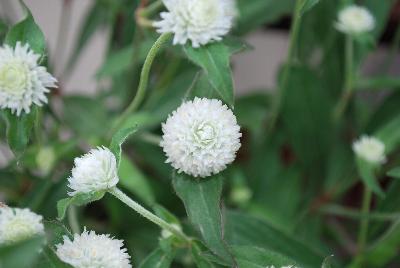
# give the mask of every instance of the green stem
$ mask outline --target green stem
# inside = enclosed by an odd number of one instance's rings
[[[304,0],[297,0],[296,5],[294,10],[293,19],[294,20],[291,28],[289,45],[287,61],[285,65],[281,82],[279,89],[277,93],[275,102],[273,107],[269,126],[269,130],[271,133],[274,129],[277,122],[280,111],[281,110],[282,102],[286,92],[288,83],[290,76],[290,71],[295,61],[297,52],[296,50],[298,37],[299,35],[301,23],[301,15],[300,13]]]
[[[111,136],[124,124],[127,119],[139,106],[144,99],[148,83],[150,71],[153,62],[157,54],[165,43],[171,39],[172,35],[171,33],[164,33],[159,37],[153,45],[148,54],[145,61],[141,72],[139,84],[136,94],[131,103],[117,120],[111,132]]]
[[[68,222],[71,229],[73,233],[81,234],[80,233],[80,227],[77,215],[77,211],[75,206],[74,205],[70,205],[68,209]]]
[[[337,121],[340,119],[345,111],[353,93],[354,71],[354,47],[353,40],[351,36],[346,36],[345,53],[345,86],[341,97],[334,111],[334,120]]]
[[[364,186],[364,190],[362,204],[361,212],[363,216],[363,217],[360,222],[360,228],[358,236],[358,255],[361,256],[364,252],[366,245],[368,232],[369,220],[367,216],[369,215],[372,196],[372,191],[366,186]]]
[[[139,214],[145,218],[159,226],[163,229],[167,230],[174,234],[181,239],[186,242],[189,243],[191,242],[190,238],[185,235],[184,233],[165,221],[146,209],[142,206],[130,198],[124,193],[116,187],[112,187],[114,188],[108,189],[109,193],[134,210]]]

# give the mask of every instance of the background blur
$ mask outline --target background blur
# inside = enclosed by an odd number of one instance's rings
[[[252,33],[247,38],[248,43],[253,46],[254,50],[235,56],[234,63],[235,81],[238,94],[254,90],[264,89],[269,90],[275,88],[275,77],[278,67],[286,56],[287,48],[287,21],[283,20],[274,27]],[[78,29],[84,18],[87,11],[94,1],[90,0],[25,0],[44,33],[48,42],[52,58],[65,63],[65,59],[68,59],[79,33]],[[102,64],[108,40],[109,33],[107,29],[97,32],[83,52],[72,74],[63,81],[63,91],[69,93],[89,94],[94,92],[97,88],[95,76],[97,70]],[[0,13],[14,22],[20,20],[23,15],[16,0],[0,0]],[[375,68],[383,60],[387,49],[384,42],[378,51],[370,55],[364,68],[365,73],[372,74],[378,72]],[[69,8],[71,17],[70,24],[64,37],[58,37],[62,16]],[[400,67],[400,57],[398,57],[392,67],[391,73],[399,73]],[[392,24],[396,23],[398,19],[398,12],[393,9]],[[57,54],[57,38],[65,40],[58,48]],[[386,38],[390,39],[393,32],[388,28]],[[63,70],[55,70],[56,75]]]

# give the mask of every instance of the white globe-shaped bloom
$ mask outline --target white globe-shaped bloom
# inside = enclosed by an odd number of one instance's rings
[[[359,139],[353,143],[353,150],[357,156],[372,164],[382,164],[386,161],[385,150],[385,146],[383,142],[376,138],[363,135],[360,139]]]
[[[338,16],[338,20],[336,24],[336,28],[340,31],[351,35],[355,34],[359,34],[371,31],[375,28],[375,20],[373,16],[366,8],[359,6],[355,5],[351,5],[340,11]]]
[[[4,109],[8,108],[19,116],[22,111],[29,113],[33,104],[40,106],[44,103],[47,103],[47,98],[45,94],[49,92],[49,88],[57,88],[56,84],[57,80],[49,73],[47,71],[45,67],[37,65],[40,55],[34,53],[30,48],[28,44],[22,45],[19,41],[13,49],[7,45],[0,47],[0,108]]]
[[[161,21],[154,22],[153,26],[157,28],[159,33],[173,33],[174,35],[173,43],[184,45],[189,39],[191,42],[193,47],[198,47],[214,41],[218,41],[229,32],[233,25],[237,13],[236,8],[235,0],[162,0],[168,11],[160,13]]]
[[[42,223],[42,216],[38,215],[34,213],[28,209],[12,208],[4,206],[5,207],[0,207],[0,244],[8,244],[24,240],[37,235],[44,233],[44,227]]]
[[[63,237],[63,243],[56,245],[56,254],[63,262],[67,263],[76,268],[131,268],[130,257],[125,248],[123,248],[123,241],[111,238],[108,234],[104,235],[104,234],[99,235],[92,231],[89,232],[85,230],[81,235],[75,233],[72,241],[66,236]]]
[[[205,177],[216,174],[225,169],[227,165],[234,161],[237,152],[241,145],[240,142],[241,133],[236,118],[230,109],[219,100],[203,98],[195,98],[194,100],[183,103],[177,110],[173,112],[162,126],[163,134],[163,139],[160,144],[167,156],[167,162],[180,172],[184,172],[195,177]]]
[[[103,147],[99,147],[96,149],[92,149],[91,151],[79,158],[75,158],[74,162],[75,166],[72,170],[72,176],[68,178],[69,183],[68,186],[74,191],[68,194],[72,196],[78,193],[89,193],[89,192],[106,190],[116,185],[119,180],[117,172],[117,165],[115,155],[107,148]]]

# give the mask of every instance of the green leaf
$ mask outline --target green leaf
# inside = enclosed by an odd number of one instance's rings
[[[400,167],[397,167],[393,169],[388,172],[387,175],[394,178],[400,179]]]
[[[314,7],[314,6],[320,2],[320,0],[304,0],[301,7],[300,12],[301,17],[303,15],[308,11]]]
[[[359,174],[364,182],[368,188],[381,197],[385,197],[385,194],[380,186],[377,181],[377,179],[375,175],[376,166],[372,165],[366,161],[360,158],[357,158],[356,161]]]
[[[72,266],[61,261],[56,254],[54,250],[49,247],[45,247],[41,255],[41,258],[37,264],[33,267],[31,268],[44,268],[42,267],[51,268],[73,268]]]
[[[61,222],[53,220],[54,221],[44,221],[44,223],[48,245],[53,248],[54,246],[63,242],[63,237],[66,236],[72,239],[73,235],[71,233]]]
[[[230,66],[230,58],[231,54],[229,48],[221,42],[215,42],[199,48],[194,48],[190,45],[184,46],[184,50],[188,58],[194,63],[203,69],[210,83],[223,100],[232,108],[234,105],[234,89],[231,69]]]
[[[119,167],[122,151],[122,145],[130,135],[131,135],[137,131],[137,125],[132,127],[118,130],[114,135],[112,138],[110,145],[110,149],[111,151],[115,156],[117,160],[118,165]]]
[[[385,153],[388,154],[394,151],[400,143],[400,116],[398,115],[389,121],[383,126],[375,133],[374,132],[374,136],[381,140],[385,145]]]
[[[7,34],[4,42],[12,47],[14,47],[18,41],[24,44],[28,43],[33,51],[39,54],[43,55],[45,51],[46,45],[45,38],[42,32],[39,27],[36,23],[31,13],[25,4],[24,7],[27,13],[26,17],[21,21],[15,25],[11,27]]]
[[[214,268],[215,266],[213,264],[203,253],[200,246],[199,247],[198,243],[193,242],[192,246],[191,247],[191,251],[192,257],[194,261],[198,268]]]
[[[81,96],[69,96],[63,98],[64,104],[63,111],[64,109],[64,120],[66,121],[67,125],[71,127],[78,135],[89,139],[89,138],[102,136],[106,134],[108,130],[104,125],[104,123],[110,121],[106,110],[100,99],[92,98]]]
[[[139,268],[167,268],[171,267],[171,264],[173,260],[174,256],[173,252],[166,253],[164,250],[159,247],[153,251],[140,265]]]
[[[69,206],[73,205],[80,206],[99,200],[103,197],[105,193],[104,191],[99,191],[101,192],[83,193],[79,193],[71,197],[60,200],[57,203],[58,219],[60,220],[64,219],[67,210]]]
[[[120,164],[118,172],[119,178],[120,178],[119,183],[128,190],[136,195],[143,200],[146,204],[150,206],[154,205],[155,201],[155,195],[149,183],[149,179],[144,175],[128,157],[122,154],[122,156],[120,160]]]
[[[14,115],[9,111],[2,111],[1,114],[6,123],[6,133],[7,141],[11,149],[16,155],[18,157],[22,155],[27,147],[30,140],[31,133],[33,128],[38,111],[36,107],[34,107],[29,114],[23,113],[19,116]]]
[[[236,258],[239,267],[254,268],[263,268],[273,266],[277,267],[288,266],[295,266],[296,263],[292,260],[280,254],[257,247],[251,246],[236,246],[231,248]]]
[[[24,241],[23,241],[10,245],[6,245],[0,246],[0,267],[9,268],[29,268],[39,259],[41,250],[45,244],[45,238],[42,236],[37,236]]]
[[[234,260],[223,238],[223,227],[220,203],[223,182],[223,178],[219,175],[212,176],[204,179],[198,179],[182,174],[175,174],[173,181],[173,185],[176,192],[183,202],[190,221],[197,229],[200,233],[205,243],[210,250],[225,261],[227,261],[231,264],[233,264]]]
[[[312,249],[303,242],[297,240],[293,234],[290,235],[270,225],[269,223],[252,216],[237,212],[227,212],[226,229],[226,239],[230,245],[241,246],[245,246],[250,245],[267,249],[276,252],[296,261],[298,265],[304,268],[311,268],[320,267],[323,260],[326,255],[317,251]]]

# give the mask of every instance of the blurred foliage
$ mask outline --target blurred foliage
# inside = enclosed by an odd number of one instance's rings
[[[275,115],[276,92],[264,89],[242,96],[235,96],[230,61],[233,54],[251,49],[243,39],[252,32],[273,24],[294,12],[295,0],[238,0],[239,18],[232,34],[219,43],[210,44],[200,49],[167,45],[158,55],[153,66],[144,102],[137,111],[131,113],[112,140],[110,133],[119,117],[135,94],[142,66],[147,54],[157,37],[153,30],[135,24],[135,12],[140,4],[138,0],[94,0],[81,26],[79,36],[63,76],[67,76],[77,63],[84,48],[98,30],[107,29],[110,34],[105,59],[96,76],[100,89],[95,96],[66,96],[62,90],[51,95],[48,107],[39,108],[18,118],[7,111],[1,111],[0,136],[16,156],[0,172],[0,197],[10,206],[28,207],[45,217],[46,237],[36,237],[11,246],[0,246],[0,267],[8,268],[29,267],[69,267],[59,261],[54,252],[54,245],[60,242],[63,235],[72,236],[67,215],[69,205],[74,205],[80,225],[123,239],[133,262],[133,267],[241,267],[248,268],[296,264],[300,267],[356,267],[371,268],[400,266],[400,188],[399,175],[400,111],[399,78],[383,73],[375,77],[364,77],[360,71],[356,73],[356,91],[340,121],[333,120],[334,108],[340,97],[346,76],[344,67],[345,37],[334,28],[338,10],[348,1],[302,0],[298,15],[299,33],[293,42],[295,58],[285,61],[277,75],[277,91],[283,92],[279,114]],[[243,132],[242,147],[235,162],[223,174],[199,181],[174,174],[158,144],[162,123],[182,102],[195,96],[219,98],[233,108]],[[183,247],[171,238],[160,237],[160,230],[106,194],[67,197],[67,181],[74,158],[86,152],[88,148],[110,144],[119,161],[120,188],[168,222],[181,225],[187,234],[195,238],[190,248]],[[36,52],[47,58],[44,36],[29,11],[25,19],[14,26],[0,20],[0,38],[4,44],[15,45],[16,41],[28,42]],[[375,51],[388,20],[394,0],[365,0],[357,2],[371,9],[378,25],[367,42],[356,40],[356,64],[359,69],[367,57]],[[351,149],[352,142],[363,133],[373,134],[385,143],[388,160],[381,170],[376,170],[355,158]],[[371,216],[360,213],[361,189],[364,183],[374,191]],[[365,253],[358,252],[356,243],[360,220],[366,217],[370,222]],[[332,205],[339,206],[342,210],[332,210]],[[351,215],[336,212],[351,210]],[[271,126],[274,116],[278,116],[275,125]]]

